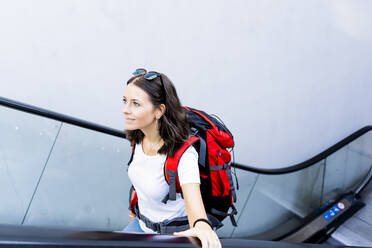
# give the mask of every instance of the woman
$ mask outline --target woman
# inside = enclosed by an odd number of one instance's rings
[[[175,88],[170,80],[163,74],[155,72],[147,72],[143,69],[137,69],[127,83],[123,100],[123,113],[125,117],[127,139],[136,144],[133,159],[128,169],[128,174],[138,196],[138,205],[141,214],[154,222],[158,222],[187,215],[189,229],[184,231],[172,233],[178,236],[194,236],[200,239],[203,247],[221,247],[218,237],[212,228],[205,212],[200,190],[200,181],[198,165],[198,155],[194,147],[190,146],[181,157],[178,168],[178,173],[183,197],[178,193],[175,201],[168,201],[166,205],[161,201],[170,189],[164,178],[163,167],[167,156],[173,156],[189,137],[190,129]],[[151,233],[156,233],[130,210],[131,223],[122,231],[133,231]]]

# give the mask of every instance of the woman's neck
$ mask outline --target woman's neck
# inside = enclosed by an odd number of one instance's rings
[[[155,122],[153,124],[147,127],[145,128],[147,129],[141,129],[141,130],[144,134],[146,141],[153,144],[159,143],[162,139],[158,130],[158,124],[159,123]]]
[[[156,144],[162,143],[163,140],[162,139],[160,135],[159,135],[156,137],[150,137],[145,135],[144,139],[143,137],[143,142],[144,142],[155,145]]]
[[[146,135],[143,139],[142,142],[142,148],[143,152],[147,155],[152,156],[156,155],[160,149],[164,144],[164,143],[163,139],[159,136],[156,141],[154,137],[151,137],[154,139],[150,140]]]
[[[145,129],[141,129],[144,134],[144,137],[142,141],[142,147],[145,154],[149,155],[153,155],[157,154],[159,149],[163,146],[164,142],[162,138],[159,133],[158,129],[157,122],[154,122],[154,124],[150,126],[149,126]]]

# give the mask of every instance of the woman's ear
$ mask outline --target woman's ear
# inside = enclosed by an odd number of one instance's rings
[[[160,119],[164,114],[166,110],[166,106],[164,104],[160,104],[157,109],[156,114],[156,119]]]

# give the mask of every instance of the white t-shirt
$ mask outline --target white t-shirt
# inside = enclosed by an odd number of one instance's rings
[[[128,169],[128,175],[137,193],[139,211],[153,222],[159,222],[177,217],[186,216],[187,214],[184,201],[180,193],[176,193],[176,201],[168,200],[166,204],[162,203],[163,198],[169,193],[169,186],[166,181],[164,175],[164,164],[166,159],[166,155],[159,154],[152,156],[147,155],[143,152],[142,143],[136,145],[133,159]],[[184,153],[179,161],[178,170],[180,185],[191,183],[200,183],[200,179],[198,165],[198,155],[194,147],[190,146]],[[144,222],[140,220],[139,222],[142,230],[148,233],[156,233],[147,227]]]

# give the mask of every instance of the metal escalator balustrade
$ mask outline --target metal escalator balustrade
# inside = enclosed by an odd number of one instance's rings
[[[0,113],[2,117],[0,123],[0,159],[0,169],[6,173],[0,173],[0,197],[7,200],[0,207],[0,218],[3,224],[73,227],[87,227],[102,230],[120,230],[128,223],[127,210],[128,189],[130,185],[126,172],[126,162],[129,158],[130,152],[129,143],[122,139],[126,136],[121,131],[112,129],[57,113],[0,97]],[[238,193],[238,227],[234,228],[229,222],[225,220],[225,226],[218,231],[219,237],[270,240],[278,240],[303,227],[304,221],[310,220],[312,215],[348,192],[356,189],[371,167],[372,161],[372,127],[368,126],[356,132],[325,151],[298,165],[272,170],[268,170],[233,164],[237,168],[240,187]]]
[[[67,122],[20,111],[10,108],[0,106],[0,195],[1,199],[0,210],[0,224],[72,227],[92,227],[102,230],[120,230],[128,223],[127,206],[128,191],[130,184],[127,175],[125,161],[130,153],[130,145],[124,138],[67,123]]]
[[[372,161],[372,132],[367,132],[326,157],[315,164],[294,172],[290,172],[282,174],[263,174],[239,171],[240,187],[245,190],[238,192],[238,202],[237,207],[239,214],[237,218],[238,227],[234,227],[225,222],[225,226],[221,231],[221,235],[236,238],[242,238],[272,240],[280,240],[290,233],[303,227],[304,223],[313,220],[315,212],[319,211],[330,203],[334,202],[342,196],[352,191],[355,192],[371,169]],[[294,241],[304,241],[308,238],[297,239]]]

